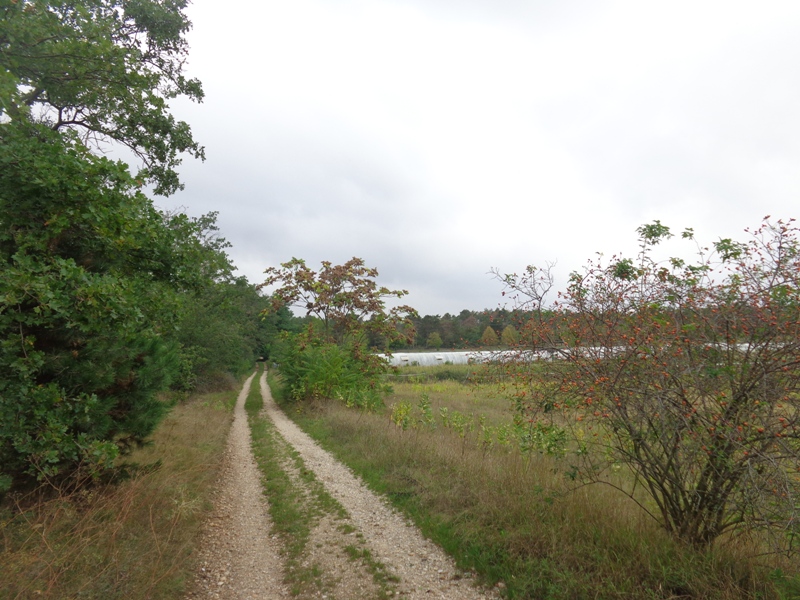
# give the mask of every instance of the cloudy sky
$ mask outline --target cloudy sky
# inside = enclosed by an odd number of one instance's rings
[[[201,104],[175,103],[174,114],[190,123],[208,155],[205,163],[187,161],[181,170],[187,190],[159,203],[163,207],[183,206],[194,216],[217,209],[223,235],[232,243],[231,256],[243,275],[258,283],[265,268],[298,256],[316,268],[322,259],[340,263],[356,255],[380,270],[383,285],[410,290],[409,302],[425,315],[502,306],[501,287],[488,273],[492,267],[508,273],[555,260],[560,282],[597,253],[636,252],[636,226],[658,219],[677,230],[690,226],[708,243],[722,237],[741,238],[767,214],[786,218],[800,215],[800,2],[548,0],[231,0],[195,0],[188,12],[193,24],[189,73],[203,81],[207,99]]]

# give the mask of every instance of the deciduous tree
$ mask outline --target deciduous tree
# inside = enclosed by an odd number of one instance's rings
[[[290,305],[299,308],[314,318],[302,334],[284,336],[284,344],[279,353],[286,385],[295,399],[339,396],[349,403],[370,407],[376,406],[383,388],[376,377],[388,368],[388,363],[367,348],[368,339],[382,339],[387,346],[394,341],[413,340],[415,332],[410,317],[417,314],[409,305],[386,308],[386,299],[405,297],[406,291],[395,291],[376,285],[377,269],[366,267],[362,259],[354,258],[342,265],[324,262],[318,272],[309,269],[302,259],[293,259],[280,267],[267,269],[264,287],[278,285],[271,295],[271,312]]]
[[[79,465],[108,466],[119,449],[146,437],[167,409],[154,395],[168,384],[177,367],[175,346],[163,335],[176,327],[179,302],[175,288],[188,284],[182,280],[189,266],[181,262],[172,232],[150,202],[139,191],[123,166],[85,152],[63,140],[56,132],[38,131],[37,135],[9,126],[0,126],[0,324],[0,468],[7,476],[30,475],[51,477],[69,472]]]
[[[188,0],[78,0],[74,2],[54,2],[50,0],[4,1],[0,7],[0,114],[6,123],[37,123],[93,148],[113,141],[126,146],[142,160],[144,168],[136,178],[154,183],[156,193],[168,194],[181,187],[175,169],[183,152],[201,158],[204,150],[193,140],[189,126],[169,114],[168,101],[181,96],[201,101],[203,94],[199,81],[184,76],[188,47],[184,36],[191,26],[184,13]]]
[[[519,335],[516,329],[511,325],[507,325],[503,330],[501,336],[502,343],[507,346],[514,346],[519,340]]]
[[[427,347],[436,349],[440,348],[443,344],[441,337],[438,332],[433,332],[429,334],[429,335],[426,341],[426,345]]]
[[[583,273],[573,273],[567,290],[551,312],[530,323],[536,334],[522,338],[541,340],[558,351],[557,358],[536,369],[534,345],[506,366],[516,386],[517,405],[528,421],[571,431],[572,446],[567,447],[572,476],[580,481],[613,484],[638,502],[676,536],[695,545],[708,545],[725,532],[769,532],[784,552],[796,551],[800,542],[800,274],[800,243],[794,222],[766,221],[743,243],[724,238],[708,248],[699,246],[699,260],[690,264],[677,257],[661,264],[652,258],[652,248],[672,235],[659,221],[639,228],[641,251],[637,259],[615,257],[609,262],[592,262]],[[553,280],[534,268],[524,276],[503,278],[511,291],[539,308]],[[682,236],[691,241],[694,234],[688,229]]]
[[[491,326],[487,326],[484,331],[480,339],[481,343],[485,346],[495,346],[500,342],[499,338],[497,334]]]
[[[174,170],[182,153],[203,156],[185,123],[177,122],[168,112],[167,101],[180,95],[201,99],[200,84],[183,76],[186,48],[183,36],[189,27],[182,0],[159,1],[81,0],[66,3],[41,0],[18,0],[0,4],[0,492],[25,475],[52,480],[80,472],[92,474],[111,464],[119,452],[146,438],[169,407],[156,398],[178,371],[178,345],[172,334],[180,320],[181,294],[209,275],[197,259],[198,239],[177,220],[161,214],[139,188],[150,181],[158,193],[168,193],[180,187]],[[94,152],[107,143],[124,144],[143,160],[144,169],[134,178],[126,165]]]
[[[404,290],[393,290],[377,285],[378,269],[366,267],[362,259],[354,257],[342,265],[334,265],[327,261],[322,261],[322,268],[316,272],[307,267],[304,260],[294,258],[279,268],[271,267],[265,271],[267,278],[261,287],[279,286],[270,294],[273,311],[282,306],[292,306],[320,319],[322,326],[322,334],[330,341],[341,344],[348,338],[363,342],[366,334],[373,333],[391,341],[395,339],[406,339],[413,342],[414,327],[408,316],[417,314],[411,306],[401,305],[386,309],[386,299],[404,297],[408,292]]]

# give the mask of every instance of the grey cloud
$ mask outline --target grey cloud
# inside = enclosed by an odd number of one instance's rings
[[[175,106],[208,149],[208,162],[184,165],[187,190],[168,202],[187,206],[193,215],[219,209],[222,232],[233,244],[232,257],[249,279],[258,281],[264,268],[297,256],[316,266],[322,260],[341,262],[358,255],[380,270],[382,284],[411,291],[408,301],[424,312],[451,312],[492,307],[502,302],[499,285],[486,274],[492,265],[508,272],[557,259],[560,280],[598,252],[636,252],[634,227],[657,217],[673,227],[692,226],[707,237],[737,235],[767,212],[790,217],[800,188],[800,129],[797,13],[770,2],[748,21],[744,5],[710,4],[673,3],[652,14],[639,2],[569,2],[413,0],[335,5],[311,0],[303,6],[336,17],[354,39],[348,52],[337,56],[335,47],[317,47],[305,28],[260,55],[256,41],[230,40],[241,33],[232,21],[215,30],[211,20],[198,20],[198,76],[207,83],[208,100],[201,106]],[[418,12],[402,22],[421,29],[392,39],[407,39],[408,48],[382,47],[375,31],[387,32],[386,6]],[[293,10],[291,4],[268,1],[252,5],[254,15],[266,22]],[[207,18],[218,9],[210,0],[197,0]],[[292,12],[288,21],[302,28],[302,17]],[[515,41],[493,54],[506,35]],[[663,30],[688,22],[686,31]],[[661,45],[646,47],[651,33]],[[296,67],[292,61],[298,52],[306,53]],[[617,27],[616,17],[630,19]],[[673,17],[665,27],[659,18]]]

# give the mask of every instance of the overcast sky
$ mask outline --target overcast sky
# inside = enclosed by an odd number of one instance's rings
[[[658,219],[678,231],[690,226],[709,243],[721,237],[745,238],[744,228],[757,226],[766,214],[786,218],[797,216],[800,179],[800,1],[768,1],[393,0],[194,0],[187,13],[193,22],[189,73],[203,81],[207,99],[201,104],[175,103],[175,115],[189,122],[208,155],[206,162],[187,160],[181,171],[187,190],[157,204],[166,207],[183,206],[194,216],[217,209],[222,233],[233,245],[230,256],[251,282],[261,282],[263,269],[298,256],[316,268],[323,259],[339,264],[356,255],[380,271],[383,285],[410,290],[407,301],[425,315],[502,306],[501,285],[487,274],[493,266],[506,273],[555,260],[560,283],[597,253],[636,253],[636,226]]]

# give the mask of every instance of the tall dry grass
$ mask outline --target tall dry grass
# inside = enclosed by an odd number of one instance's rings
[[[210,495],[217,477],[237,392],[230,391],[199,396],[175,407],[153,436],[152,444],[136,451],[125,460],[132,475],[127,481],[99,486],[69,494],[43,489],[7,497],[0,508],[0,599],[41,598],[141,599],[179,597],[185,588],[194,564],[194,553],[202,521],[210,509]]]

